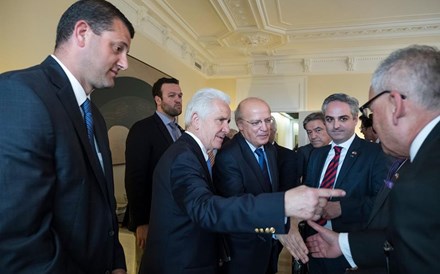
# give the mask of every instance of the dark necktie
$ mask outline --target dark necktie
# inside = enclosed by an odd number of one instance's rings
[[[89,141],[92,146],[93,149],[95,149],[94,142],[93,120],[93,118],[91,108],[91,103],[89,99],[86,99],[86,100],[81,106],[82,109],[84,114],[84,118],[86,126],[88,137]]]
[[[268,171],[265,157],[264,152],[261,148],[257,148],[255,151],[256,155],[257,153],[259,165],[262,171],[265,185],[268,189],[272,189],[271,181],[269,176],[269,172]]]
[[[339,161],[340,155],[342,148],[343,147],[338,146],[334,146],[335,154],[331,161],[330,162],[327,168],[323,179],[321,183],[320,188],[329,188],[329,189],[333,188],[335,182]],[[322,218],[317,221],[317,223],[321,225],[325,225],[327,221],[327,220]]]
[[[172,130],[171,131],[173,136],[172,136],[174,141],[176,141],[180,136],[180,131],[176,123],[174,122],[169,122],[169,125]]]
[[[209,156],[209,153],[208,155],[208,160],[207,158],[206,162],[208,169],[209,172],[212,179],[212,167],[213,165]]]
[[[396,159],[393,163],[389,169],[387,176],[385,180],[385,185],[390,189],[394,186],[394,182],[397,178],[398,176],[397,172],[404,163],[407,160],[405,159]]]

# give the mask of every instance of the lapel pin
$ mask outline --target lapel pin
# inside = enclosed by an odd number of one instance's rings
[[[353,157],[357,156],[357,152],[356,151],[352,151],[350,156]]]

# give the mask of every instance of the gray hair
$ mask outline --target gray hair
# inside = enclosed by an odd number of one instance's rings
[[[372,76],[372,89],[377,94],[385,90],[392,91],[396,91],[410,98],[419,104],[433,110],[438,110],[440,103],[440,53],[438,49],[434,47],[422,45],[413,45],[408,47],[394,51],[384,60],[381,63]]]
[[[306,129],[306,126],[309,122],[317,120],[321,120],[325,125],[325,121],[324,114],[321,112],[313,112],[306,116],[303,121],[303,128]]]
[[[222,91],[212,88],[204,88],[197,91],[188,103],[186,108],[185,115],[185,125],[186,129],[191,123],[191,120],[194,113],[198,113],[201,118],[205,118],[208,114],[212,112],[212,105],[214,101],[219,100],[224,102],[229,105],[230,103],[230,97]]]
[[[359,101],[355,98],[343,93],[336,93],[327,97],[324,101],[322,107],[322,112],[325,116],[325,113],[329,103],[334,101],[338,101],[343,102],[348,104],[350,108],[352,116],[357,118],[359,109]]]

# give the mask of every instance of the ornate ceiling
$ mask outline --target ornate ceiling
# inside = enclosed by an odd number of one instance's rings
[[[118,5],[129,17],[136,25],[137,32],[148,37],[167,49],[190,66],[207,76],[220,77],[257,75],[290,74],[298,75],[318,73],[371,72],[380,60],[392,50],[416,43],[440,46],[440,0],[372,0],[368,1],[352,0],[311,0],[307,1],[289,0],[119,0]]]

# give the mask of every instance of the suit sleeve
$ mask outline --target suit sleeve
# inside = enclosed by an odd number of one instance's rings
[[[236,232],[255,233],[255,227],[274,227],[276,231],[284,231],[284,193],[264,193],[257,196],[249,194],[244,194],[238,197],[225,198],[220,196],[214,195],[212,188],[208,185],[209,179],[205,177],[205,173],[201,165],[193,165],[198,162],[194,154],[190,153],[180,153],[175,159],[171,169],[172,194],[178,206],[190,216],[191,220],[207,230],[225,233]]]
[[[151,175],[147,174],[149,170],[148,166],[153,164],[150,160],[151,151],[150,144],[148,140],[149,137],[140,124],[135,124],[130,130],[126,142],[126,150],[125,155],[126,159],[125,184],[127,198],[129,202],[130,222],[130,229],[135,230],[137,226],[147,224],[149,221],[151,197]]]
[[[383,247],[386,239],[386,234],[385,230],[365,230],[367,231],[351,232],[348,235],[349,244],[351,253],[354,261],[358,267],[362,269],[365,268],[386,267],[386,263],[385,258]]]

